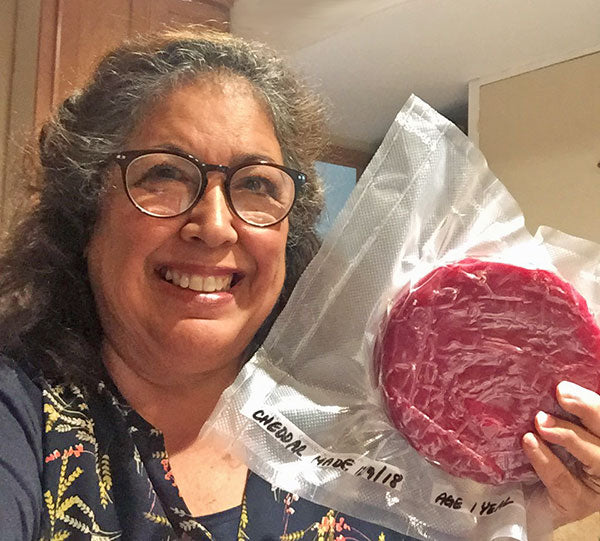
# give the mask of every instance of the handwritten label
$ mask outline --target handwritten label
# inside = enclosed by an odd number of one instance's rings
[[[318,455],[311,461],[322,467],[330,467],[340,469],[343,471],[348,472],[355,462],[353,458],[346,458],[346,459],[322,456]]]
[[[271,408],[264,406],[253,408],[247,406],[242,409],[242,413],[271,436],[296,458],[309,463],[314,467],[325,469],[331,469],[371,481],[393,490],[400,490],[402,482],[405,477],[404,472],[394,466],[370,459],[360,455],[327,452],[288,420]]]
[[[396,489],[398,485],[405,477],[400,473],[395,473],[386,465],[378,468],[371,466],[363,466],[358,469],[355,474],[358,477],[366,478],[375,482],[379,482],[384,485],[388,486],[393,489]]]
[[[463,499],[460,497],[456,497],[444,491],[437,495],[434,500],[434,503],[451,509],[460,510],[463,508]]]
[[[458,511],[469,513],[478,517],[484,517],[493,515],[502,509],[512,504],[523,506],[523,497],[521,491],[516,491],[512,494],[504,494],[494,497],[487,496],[480,499],[466,495],[458,495],[453,488],[445,486],[435,485],[432,494],[431,502],[435,505]]]
[[[301,439],[295,437],[293,432],[286,427],[282,422],[275,420],[275,416],[267,414],[264,410],[260,409],[252,413],[252,418],[268,432],[272,433],[274,437],[282,443],[285,447],[288,450],[299,457],[303,457],[302,453],[306,450],[307,445],[302,443]]]

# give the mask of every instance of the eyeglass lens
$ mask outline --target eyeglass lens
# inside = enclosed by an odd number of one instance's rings
[[[185,158],[176,155],[164,153],[153,153],[137,157],[129,164],[126,174],[126,185],[130,197],[141,210],[155,216],[166,217],[178,215],[189,209],[202,188],[202,175],[200,169],[192,162]],[[229,201],[234,211],[242,220],[255,225],[270,225],[282,219],[289,212],[294,200],[294,180],[286,172],[270,165],[261,164],[245,166],[235,171],[229,182]]]

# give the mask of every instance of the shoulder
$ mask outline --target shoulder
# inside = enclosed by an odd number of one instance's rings
[[[17,424],[28,433],[38,435],[41,440],[42,426],[42,391],[36,382],[36,378],[27,373],[27,367],[21,367],[15,361],[0,355],[0,431],[3,435],[8,426]]]
[[[14,436],[18,434],[26,438],[29,447],[41,450],[41,444],[43,424],[41,377],[37,377],[28,371],[28,367],[20,365],[10,358],[0,355],[0,432],[3,436],[0,440],[0,448],[3,452],[1,456],[6,456],[3,451],[10,450],[16,445],[16,441],[6,436],[10,434]]]
[[[42,438],[43,426],[42,415],[42,391],[24,369],[8,358],[0,355],[0,523],[4,525],[3,532],[10,531],[16,535],[10,539],[17,539],[20,531],[23,539],[31,539],[38,530],[42,506],[41,483],[43,457]],[[5,539],[4,534],[0,533],[0,539]]]
[[[36,375],[33,370],[28,365],[22,366],[12,359],[0,354],[0,398],[18,402],[22,402],[23,406],[40,410],[39,415],[40,421],[42,417],[41,413],[42,395],[41,389],[39,383],[41,376]]]

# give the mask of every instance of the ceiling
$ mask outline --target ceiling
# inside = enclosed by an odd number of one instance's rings
[[[400,107],[411,93],[415,93],[464,128],[467,124],[468,84],[470,80],[511,74],[574,57],[600,49],[600,0],[236,0],[232,12],[232,33],[265,42],[286,55],[290,61],[330,103],[331,129],[335,141],[346,147],[370,151],[376,148]]]

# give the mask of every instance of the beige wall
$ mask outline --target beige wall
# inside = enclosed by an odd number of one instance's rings
[[[479,144],[492,169],[516,198],[524,212],[529,229],[533,232],[543,223],[571,234],[600,242],[600,169],[597,165],[600,160],[600,53],[595,53],[481,86],[479,96]]]
[[[488,160],[490,167],[516,198],[523,210],[528,228],[533,232],[542,224],[549,225],[574,235],[600,242],[600,101],[600,53],[595,53],[482,85],[470,100],[479,101],[478,111],[469,111],[479,115],[477,127],[480,148]],[[597,541],[600,537],[600,514],[595,514],[582,521],[565,526],[554,533],[553,541]]]
[[[37,67],[38,35],[40,0],[1,0],[0,5],[0,226],[4,224],[7,216],[6,201],[14,187],[8,179],[15,180],[6,173],[15,163],[20,147],[32,130],[34,119],[35,87]]]

